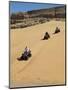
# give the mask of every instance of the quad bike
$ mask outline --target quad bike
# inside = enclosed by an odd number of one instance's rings
[[[28,58],[32,56],[31,51],[27,52],[25,52],[21,55],[22,56],[16,59],[20,60],[26,60],[24,61],[28,60]]]
[[[60,32],[60,29],[56,28],[55,32],[52,34],[56,34]]]
[[[46,32],[44,37],[43,40],[48,40],[50,37],[51,36],[47,33],[49,32]]]

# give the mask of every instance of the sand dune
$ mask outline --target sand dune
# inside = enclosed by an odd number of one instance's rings
[[[49,85],[64,84],[65,82],[65,72],[64,74],[65,70],[65,22],[61,21],[51,21],[46,23],[33,26],[21,29],[15,29],[10,31],[11,34],[10,35],[11,43],[10,41],[11,45],[10,48],[11,53],[10,58],[10,68],[11,66],[10,73],[10,85],[11,83],[10,87],[18,87],[22,86],[22,87],[26,86]],[[32,53],[32,57],[27,61],[18,61],[17,58],[20,57],[26,45],[31,49]],[[47,30],[48,31],[51,37],[50,38],[50,39],[46,41],[47,40],[40,40],[43,38],[44,34]],[[59,33],[54,35],[53,33],[56,27],[57,25],[61,30],[61,32]]]

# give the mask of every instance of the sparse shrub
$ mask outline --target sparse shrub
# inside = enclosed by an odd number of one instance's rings
[[[39,21],[41,24],[45,22],[45,20],[44,19],[40,19]]]

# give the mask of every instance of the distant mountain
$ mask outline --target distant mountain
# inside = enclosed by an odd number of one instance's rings
[[[60,18],[64,18],[65,16],[65,8],[67,7],[63,6],[59,6],[61,7],[57,7],[46,9],[35,10],[27,12],[30,17],[39,17],[37,16],[43,17],[47,17],[45,18],[50,17],[55,17],[56,19],[56,17]]]

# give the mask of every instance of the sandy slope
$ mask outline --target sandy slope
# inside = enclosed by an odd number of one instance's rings
[[[17,86],[16,87],[22,86],[39,85],[45,85],[60,84],[64,84],[65,82],[64,74],[65,70],[65,40],[65,23],[61,21],[51,21],[46,23],[33,26],[21,29],[16,30],[18,29],[13,30],[9,31],[11,32],[10,39],[11,37],[11,45],[10,49],[11,53],[10,58],[11,59],[10,62],[10,66],[11,68],[10,73],[11,83],[10,81],[11,87]],[[20,57],[26,45],[31,49],[32,53],[32,57],[27,61],[18,61],[17,58]],[[43,38],[44,34],[47,30],[48,31],[51,37],[49,40],[45,41],[41,40]],[[58,26],[61,30],[61,32],[55,35],[53,35],[54,29],[55,31],[56,26]]]

